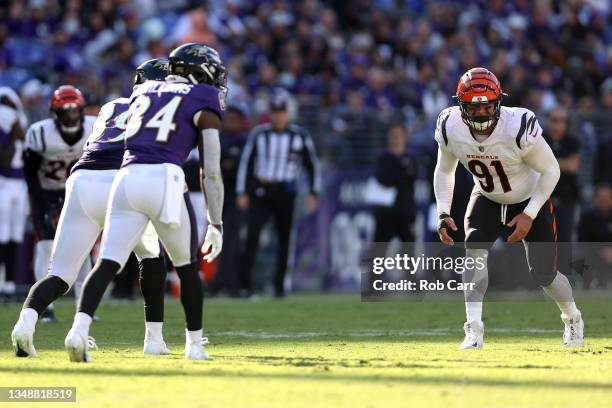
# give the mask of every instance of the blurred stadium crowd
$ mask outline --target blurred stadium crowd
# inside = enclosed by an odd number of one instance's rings
[[[174,45],[190,41],[206,42],[221,50],[230,70],[230,102],[242,106],[255,121],[265,111],[271,89],[280,85],[296,95],[303,115],[319,112],[317,135],[334,154],[360,156],[357,165],[368,162],[369,147],[381,147],[382,138],[363,144],[343,141],[354,133],[367,132],[380,135],[380,122],[398,116],[430,143],[432,122],[441,109],[450,104],[458,76],[472,66],[484,65],[496,73],[508,94],[505,105],[527,107],[539,114],[544,125],[546,113],[559,104],[593,120],[573,124],[585,143],[585,154],[596,152],[596,143],[603,143],[608,123],[595,113],[612,107],[612,76],[612,10],[608,1],[497,0],[489,1],[430,1],[356,0],[348,7],[344,1],[265,1],[239,0],[200,2],[185,0],[103,0],[99,1],[13,0],[0,7],[0,84],[18,87],[32,122],[47,115],[46,101],[55,84],[73,83],[82,89],[93,106],[130,92],[133,69],[147,59],[165,56]],[[357,115],[369,110],[376,110],[375,118]]]
[[[374,171],[377,158],[386,147],[389,126],[403,123],[412,153],[419,155],[417,177],[430,181],[435,158],[434,127],[437,114],[451,104],[457,80],[464,71],[475,66],[486,66],[497,75],[508,95],[503,105],[527,107],[536,113],[547,134],[554,133],[557,140],[549,140],[560,159],[567,158],[556,200],[573,204],[564,216],[570,237],[578,238],[580,211],[586,211],[598,186],[612,183],[612,29],[612,5],[607,0],[478,0],[474,1],[362,0],[345,1],[301,0],[212,0],[206,3],[187,0],[83,0],[11,0],[0,4],[0,85],[14,87],[21,96],[30,123],[48,117],[48,100],[54,87],[65,82],[76,85],[84,92],[92,114],[103,102],[131,93],[134,68],[147,59],[168,56],[168,51],[180,43],[198,41],[212,45],[222,53],[229,71],[228,104],[246,116],[251,125],[265,120],[273,89],[285,88],[294,96],[293,117],[311,131],[324,164],[342,169]],[[609,189],[601,199],[603,208],[611,208]],[[433,195],[423,193],[430,202]]]

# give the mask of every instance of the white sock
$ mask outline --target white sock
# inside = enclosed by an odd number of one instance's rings
[[[77,312],[75,315],[75,318],[72,326],[75,330],[88,333],[89,332],[89,328],[92,321],[92,317],[85,313],[81,312]]]
[[[162,332],[163,322],[145,322],[145,327],[146,331],[145,334],[145,338],[151,338],[156,339],[163,340],[163,336]]]
[[[476,321],[481,323],[484,298],[488,285],[488,274],[487,263],[488,251],[484,249],[467,249],[465,257],[467,264],[475,267],[465,271],[462,277],[464,283],[475,283],[474,289],[470,290],[466,289],[464,292],[466,315],[466,321],[471,322]],[[468,258],[471,262],[467,262]]]
[[[42,240],[37,242],[35,246],[34,271],[36,281],[38,281],[45,277],[47,274],[51,256],[53,241],[51,240]]]
[[[34,328],[38,319],[38,314],[35,309],[31,308],[26,308],[21,311],[20,315],[19,320],[26,323],[29,327]]]
[[[85,279],[88,274],[92,268],[91,262],[88,256],[83,263],[80,269],[76,279],[73,286],[75,301],[77,308],[79,303],[81,292],[82,287]]]
[[[73,286],[74,295],[75,305],[78,310],[78,307],[80,299],[81,290],[83,283],[84,282],[80,282],[76,281],[75,282]]]
[[[186,338],[187,342],[192,343],[198,343],[202,341],[203,334],[203,330],[201,329],[194,331],[188,331],[186,328]]]
[[[466,315],[467,319],[465,319],[469,322],[477,321],[478,322],[482,321],[482,316],[483,302],[465,302]]]
[[[557,271],[556,275],[553,281],[549,286],[543,287],[544,292],[556,302],[564,317],[572,319],[579,316],[580,312],[577,308],[573,297],[571,284],[569,282],[566,276]]]

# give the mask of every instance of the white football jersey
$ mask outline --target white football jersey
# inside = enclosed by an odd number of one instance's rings
[[[502,106],[498,123],[490,136],[481,142],[473,137],[468,127],[462,120],[459,106],[453,106],[442,111],[438,118],[434,137],[441,149],[452,154],[468,169],[473,176],[475,184],[483,195],[494,202],[502,204],[513,204],[521,202],[531,197],[541,175],[522,159],[542,136],[542,129],[532,111],[523,108]]]
[[[38,172],[39,180],[42,188],[46,190],[60,190],[64,189],[66,180],[70,174],[70,170],[82,155],[84,146],[89,136],[92,132],[96,116],[85,115],[83,121],[83,132],[81,137],[75,144],[70,145],[65,142],[56,126],[55,121],[51,118],[46,119],[36,122],[29,127],[26,133],[25,144],[25,148],[36,152],[42,156],[42,162]]]

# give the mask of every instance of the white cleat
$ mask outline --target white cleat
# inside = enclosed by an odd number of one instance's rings
[[[84,333],[79,332],[73,328],[71,328],[66,337],[65,342],[65,347],[68,353],[70,361],[75,362],[91,362],[91,357],[88,350],[93,349],[98,349],[94,338]]]
[[[161,339],[145,338],[144,342],[143,353],[146,355],[167,355],[172,353],[167,347],[165,342]]]
[[[571,319],[562,315],[560,315],[565,325],[563,340],[563,347],[578,347],[584,345],[584,322],[580,314],[575,318]]]
[[[208,338],[203,338],[198,341],[187,341],[185,348],[185,359],[194,360],[213,360],[204,349],[204,345],[208,344]]]
[[[15,325],[11,335],[12,344],[16,357],[37,357],[37,353],[34,347],[33,339],[34,329],[29,327],[25,322],[19,320]]]
[[[463,341],[459,346],[459,349],[479,349],[483,348],[484,342],[484,324],[480,321],[471,321],[464,324],[465,337]]]

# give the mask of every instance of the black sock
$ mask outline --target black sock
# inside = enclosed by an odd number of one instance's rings
[[[6,243],[0,243],[0,264],[5,264],[6,266],[6,248],[8,244]]]
[[[199,274],[197,261],[190,264],[176,268],[180,281],[180,293],[181,301],[185,314],[187,330],[194,331],[202,329],[203,297],[202,283]]]
[[[141,292],[144,298],[145,320],[148,322],[163,322],[164,312],[164,293],[166,277],[167,273],[163,256],[156,258],[145,259],[141,261],[139,267],[140,271],[139,280]]]
[[[14,281],[17,253],[19,247],[17,242],[11,241],[6,244],[5,261],[6,281]]]
[[[34,284],[31,288],[27,298],[24,303],[23,308],[33,308],[40,316],[47,307],[50,304],[68,291],[69,285],[59,277],[51,275],[48,275]]]
[[[98,261],[88,276],[83,285],[82,290],[81,297],[79,301],[78,312],[83,312],[93,317],[106,289],[120,269],[120,265],[114,261],[103,259]]]

